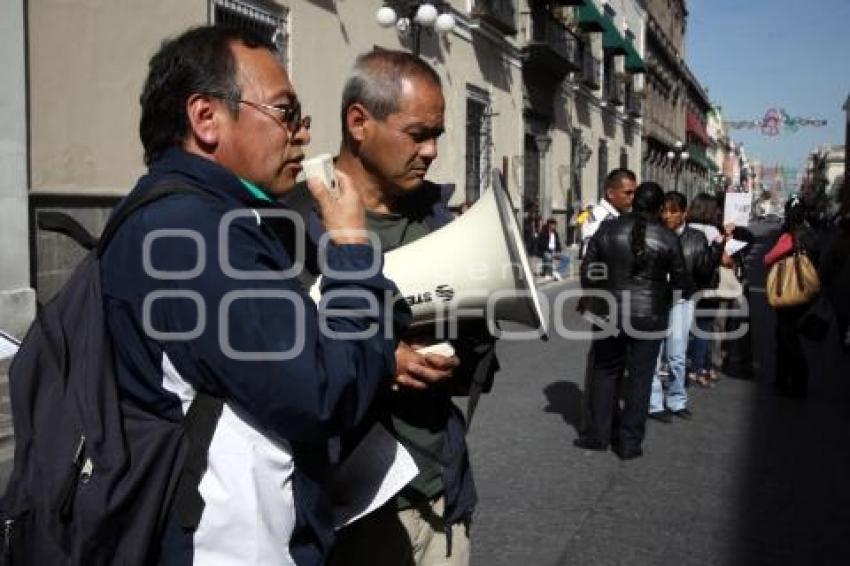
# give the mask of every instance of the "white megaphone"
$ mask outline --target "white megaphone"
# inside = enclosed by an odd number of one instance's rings
[[[486,319],[494,322],[505,321],[520,323],[537,330],[541,338],[549,339],[539,297],[508,194],[502,186],[498,171],[493,171],[493,184],[466,213],[438,230],[409,244],[384,254],[384,275],[395,282],[411,309],[414,327],[457,319]],[[318,302],[320,297],[318,281],[311,289],[311,296]]]

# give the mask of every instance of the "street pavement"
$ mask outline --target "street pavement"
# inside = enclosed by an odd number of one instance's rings
[[[841,356],[833,335],[823,344],[806,344],[813,370],[808,400],[778,398],[771,387],[774,350],[773,315],[763,296],[764,270],[755,261],[751,314],[755,379],[746,380],[724,377],[714,389],[689,388],[693,421],[674,420],[671,424],[649,421],[643,458],[622,463],[613,454],[584,451],[571,446],[579,425],[587,342],[553,337],[549,342],[501,342],[497,349],[502,368],[491,394],[481,399],[468,441],[480,499],[473,527],[473,566],[662,565],[771,565],[850,564],[850,359]],[[752,256],[761,258],[777,225],[753,227],[760,239]],[[571,302],[558,314],[570,328],[582,327]],[[547,285],[544,292],[550,298],[576,285],[575,281]]]

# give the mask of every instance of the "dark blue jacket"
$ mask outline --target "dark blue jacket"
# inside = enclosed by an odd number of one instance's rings
[[[379,387],[395,370],[395,340],[385,331],[383,314],[369,317],[363,291],[374,296],[383,310],[385,293],[398,291],[380,272],[366,279],[323,278],[322,291],[353,290],[362,294],[335,298],[330,305],[338,311],[326,318],[328,328],[341,332],[361,332],[371,327],[379,330],[370,338],[357,341],[327,338],[321,331],[316,307],[292,273],[274,274],[294,267],[294,236],[299,228],[288,219],[260,219],[264,209],[285,210],[282,205],[253,198],[237,177],[215,163],[175,148],[166,152],[132,190],[141,191],[172,177],[201,189],[205,194],[177,194],[154,202],[127,219],[104,254],[101,271],[106,312],[115,347],[119,392],[160,418],[181,419],[181,398],[165,386],[171,365],[188,386],[224,398],[227,408],[271,441],[290,447],[295,466],[292,478],[296,524],[290,543],[290,554],[299,566],[319,566],[334,537],[324,483],[327,469],[327,440],[354,427],[367,411]],[[380,261],[368,245],[331,245],[327,256],[329,265],[340,273],[367,269],[374,260]],[[169,527],[163,537],[162,564],[187,564],[192,562],[192,535]],[[220,233],[223,216],[240,209],[246,212]],[[182,235],[164,233],[152,240],[153,230],[183,230]],[[250,352],[293,352],[262,358]],[[170,298],[157,297],[163,290],[177,296]],[[176,333],[186,333],[182,339],[173,339]]]

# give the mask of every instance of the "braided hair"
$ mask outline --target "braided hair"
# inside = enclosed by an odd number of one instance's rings
[[[647,260],[646,239],[646,230],[648,221],[658,219],[664,204],[664,190],[655,182],[644,182],[639,185],[635,192],[632,211],[635,219],[630,235],[631,250],[634,255],[633,273],[641,270],[645,265]]]

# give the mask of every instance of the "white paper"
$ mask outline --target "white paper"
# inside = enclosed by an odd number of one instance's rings
[[[306,177],[316,179],[322,182],[327,190],[335,200],[340,197],[339,188],[336,183],[334,168],[333,157],[329,154],[322,154],[309,159],[302,160],[302,167]]]
[[[333,504],[334,526],[338,529],[379,508],[418,475],[419,471],[410,454],[381,424],[377,424],[369,432],[336,471],[331,484],[331,495]]]
[[[0,331],[0,361],[12,358],[18,351],[20,343],[16,338],[4,332]]]
[[[447,357],[455,356],[455,350],[451,344],[447,342],[440,342],[435,344],[417,349],[416,351],[421,354],[435,354]]]
[[[748,192],[727,192],[725,195],[723,225],[733,223],[737,226],[748,226],[752,207],[752,193]]]
[[[736,254],[748,245],[749,243],[733,239],[731,239],[726,242],[725,247],[725,251],[729,256]]]

